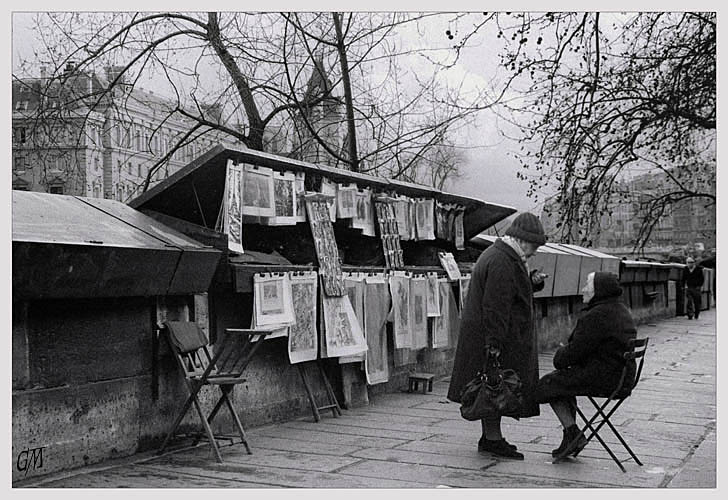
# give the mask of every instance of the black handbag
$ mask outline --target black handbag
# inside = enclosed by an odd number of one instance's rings
[[[508,416],[516,419],[520,418],[521,409],[523,405],[523,399],[521,390],[522,384],[517,373],[511,369],[502,369],[497,354],[486,353],[486,360],[484,368],[476,377],[466,384],[461,394],[461,414],[464,419],[472,421],[494,416]]]

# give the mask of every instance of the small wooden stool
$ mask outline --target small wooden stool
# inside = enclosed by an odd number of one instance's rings
[[[427,392],[432,392],[432,387],[434,376],[434,374],[421,372],[415,372],[409,374],[409,381],[408,392],[413,392],[418,390],[419,382],[422,382],[422,390],[423,394]]]

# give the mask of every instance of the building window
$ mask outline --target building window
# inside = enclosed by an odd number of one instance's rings
[[[25,164],[25,160],[23,156],[16,156],[14,159],[14,166],[15,170],[24,170]]]
[[[50,186],[49,187],[49,193],[54,194],[63,194],[63,186],[61,185],[52,185]]]
[[[26,143],[26,128],[24,127],[19,127],[17,128],[16,129],[16,142],[22,144]]]

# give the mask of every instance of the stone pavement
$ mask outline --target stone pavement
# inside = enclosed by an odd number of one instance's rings
[[[561,430],[550,408],[543,405],[540,417],[521,420],[504,419],[504,435],[525,454],[525,461],[501,460],[478,454],[476,444],[480,431],[480,423],[461,420],[458,405],[446,401],[447,379],[435,381],[433,393],[399,393],[376,396],[368,407],[345,410],[341,418],[325,417],[318,424],[310,417],[252,429],[248,432],[253,454],[248,456],[241,445],[223,446],[224,464],[216,464],[207,443],[158,457],[151,453],[13,485],[48,488],[436,488],[716,488],[716,315],[714,309],[703,313],[698,322],[676,317],[639,327],[639,335],[650,337],[642,382],[612,419],[645,465],[626,462],[627,473],[622,472],[595,440],[577,458],[555,465],[551,463],[550,450],[560,443]],[[601,434],[620,458],[627,455],[606,427]],[[540,364],[543,373],[551,369],[551,352],[541,355]],[[592,406],[585,400],[580,406],[586,410]]]

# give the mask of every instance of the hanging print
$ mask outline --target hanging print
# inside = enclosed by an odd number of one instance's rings
[[[407,348],[412,348],[412,332],[410,324],[410,278],[407,273],[395,271],[389,278],[390,290],[392,301],[392,305],[394,340],[394,347],[398,349]]]
[[[374,204],[382,242],[382,247],[385,259],[385,267],[393,269],[401,269],[404,267],[403,254],[400,244],[399,235],[394,207],[393,198],[382,196],[377,196],[374,200]]]
[[[254,282],[254,324],[258,327],[263,327],[273,325],[289,325],[294,322],[293,307],[291,293],[291,284],[287,274],[271,273],[273,274],[256,274],[253,276]]]
[[[243,215],[255,218],[264,217],[271,217],[275,216],[275,212],[273,178],[273,170],[269,168],[261,167],[250,165],[244,165],[243,174],[243,193],[242,197],[243,211]]]
[[[416,199],[416,226],[417,240],[435,240],[434,227],[434,199]]]
[[[462,276],[459,281],[459,299],[460,311],[462,311],[465,305],[469,286],[470,285],[471,275],[467,274]]]
[[[344,275],[344,283],[347,295],[354,311],[355,316],[365,337],[367,337],[363,328],[364,322],[364,306],[363,302],[364,296],[364,275],[361,273],[350,273],[346,272]],[[338,358],[340,363],[347,363],[360,362],[364,361],[365,355],[363,353],[356,355]]]
[[[364,236],[375,236],[376,234],[374,215],[372,204],[371,190],[367,188],[357,192],[356,197],[356,215],[351,221],[351,227],[355,229],[361,229]]]
[[[323,284],[323,290],[326,295],[339,297],[345,294],[343,279],[337,244],[334,237],[333,226],[330,220],[326,195],[315,193],[306,195],[308,218],[312,233],[319,266],[319,271]]]
[[[461,273],[452,253],[448,252],[438,252],[438,256],[442,266],[450,280],[459,280],[461,277]]]
[[[337,184],[331,181],[326,178],[321,179],[320,193],[328,196],[326,199],[326,201],[328,208],[330,219],[332,223],[336,221],[337,217]]]
[[[438,275],[434,273],[427,273],[426,284],[427,282],[426,308],[428,317],[435,317],[440,316],[440,309]]]
[[[423,275],[413,276],[410,281],[410,310],[411,312],[410,323],[412,331],[412,344],[413,349],[420,349],[428,346],[427,309],[426,311],[427,295],[427,278]]]
[[[291,172],[274,172],[273,177],[275,216],[268,218],[263,218],[262,223],[269,225],[294,225],[297,221],[296,213],[297,207],[295,180],[295,175]]]
[[[461,250],[465,250],[464,220],[464,208],[459,208],[456,213],[454,221],[454,240],[456,249]]]
[[[305,189],[305,172],[297,172],[295,175],[295,180],[294,184],[295,188],[296,211],[295,220],[298,222],[305,222],[306,218]]]
[[[242,216],[243,216],[241,199],[242,181],[243,172],[242,165],[234,165],[232,161],[228,159],[227,168],[225,190],[224,233],[228,235],[228,247],[231,252],[244,253],[242,243]]]
[[[337,191],[337,217],[340,219],[351,219],[355,217],[357,212],[356,209],[356,194],[358,190],[355,184],[344,185],[342,184],[338,184]]]
[[[391,306],[391,300],[385,274],[375,274],[365,277],[364,282],[364,332],[368,348],[365,357],[365,369],[367,383],[371,385],[387,382],[389,377],[387,342],[387,319],[389,315]]]
[[[321,295],[323,309],[322,321],[323,340],[322,357],[338,357],[355,355],[366,351],[367,345],[349,299],[348,295],[336,297]]]
[[[447,278],[442,278],[438,280],[438,287],[441,310],[441,315],[432,319],[431,324],[432,329],[431,336],[431,348],[438,348],[447,347],[449,344],[450,315],[451,311],[449,305],[449,297],[451,294],[451,286]]]
[[[290,272],[289,277],[291,288],[295,322],[289,327],[288,342],[288,351],[290,363],[293,364],[317,359],[318,353],[318,334],[316,326],[317,320],[317,290],[318,274],[314,271],[307,271],[303,272]]]

